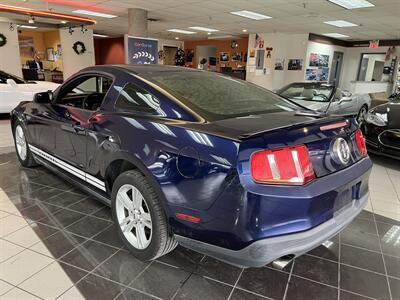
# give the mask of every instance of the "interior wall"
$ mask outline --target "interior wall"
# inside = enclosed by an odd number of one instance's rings
[[[218,57],[217,50],[218,49],[214,46],[197,46],[196,49],[197,57],[196,55],[197,60],[194,62],[196,66],[200,63],[200,62],[204,57],[207,61],[206,64],[203,64],[206,70],[209,64],[209,57]]]
[[[61,45],[60,39],[60,35],[58,30],[54,30],[52,31],[48,31],[43,33],[43,37],[45,48],[53,48],[54,51],[57,51],[58,47],[58,45]],[[60,58],[61,59],[58,59],[53,62],[51,62],[52,66],[51,69],[57,68],[58,71],[63,71],[63,59],[62,54]]]
[[[45,55],[45,48],[44,37],[43,32],[35,31],[22,30],[18,30],[18,36],[21,37],[31,37],[33,41],[33,46],[35,50],[36,51],[40,53]],[[25,65],[28,60],[32,60],[33,59],[32,55],[26,55],[22,52],[20,56],[21,65]]]
[[[183,49],[184,47],[184,42],[176,40],[170,40],[162,39],[158,39],[158,51],[164,50],[163,49],[163,47],[166,46],[175,47]],[[158,60],[158,64],[163,64],[163,62],[162,58],[159,58]]]
[[[193,50],[194,52],[193,64],[192,67],[197,68],[198,54],[196,50],[197,46],[215,46],[217,49],[217,65],[216,67],[217,71],[220,71],[221,63],[227,67],[231,67],[234,69],[236,69],[246,65],[246,62],[244,60],[248,47],[248,37],[244,38],[217,40],[205,40],[189,41],[185,41],[184,47],[186,54],[188,50]],[[220,52],[227,52],[231,55],[229,61],[225,62],[219,62]],[[232,61],[232,54],[236,52],[242,52],[242,61],[238,62]],[[234,49],[231,48],[231,43],[233,39],[238,43],[238,47]]]
[[[83,68],[95,65],[94,45],[93,38],[93,31],[89,30],[84,33],[81,32],[80,28],[75,28],[73,33],[71,35],[68,31],[68,29],[60,29],[60,38],[62,50],[62,55],[64,67],[64,80],[77,72]],[[86,52],[82,54],[76,54],[72,47],[77,40],[83,42],[86,48]]]
[[[125,64],[124,41],[123,37],[118,37],[116,38],[100,38],[102,39],[95,38],[94,41],[95,57],[95,61],[96,65],[111,64]]]
[[[308,34],[294,34],[272,33],[263,33],[258,34],[264,41],[264,45],[263,49],[268,48],[273,48],[270,58],[264,57],[264,67],[266,71],[264,75],[263,70],[254,70],[254,65],[249,62],[251,61],[250,54],[251,50],[256,50],[254,46],[255,38],[255,34],[250,34],[248,41],[248,53],[246,75],[247,80],[254,83],[271,90],[275,90],[280,88],[287,84],[297,81],[304,81],[304,78],[306,55],[308,44]],[[303,66],[302,70],[288,70],[288,63],[289,59],[303,59]],[[275,63],[278,58],[278,60],[285,59],[284,70],[275,70]]]
[[[17,30],[11,31],[9,29],[9,23],[0,22],[0,32],[5,35],[7,39],[7,44],[0,48],[0,70],[10,73],[14,75],[22,77],[22,72],[21,68],[19,50],[18,35]]]

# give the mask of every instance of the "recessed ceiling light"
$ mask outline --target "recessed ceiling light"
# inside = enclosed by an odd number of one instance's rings
[[[179,37],[175,37],[175,40],[179,40]]]
[[[64,20],[59,21],[63,24],[66,24],[68,22]]]
[[[39,27],[36,26],[26,25],[18,25],[19,28],[31,29],[35,29]]]
[[[247,18],[255,20],[259,20],[268,19],[272,18],[272,17],[261,14],[255,12],[244,10],[240,11],[229,12],[232,13],[230,14],[236,15]]]
[[[359,25],[346,21],[342,20],[336,20],[334,21],[329,21],[323,22],[326,24],[338,27],[354,27]]]
[[[87,10],[74,10],[73,13],[81,14],[93,16],[107,18],[114,18],[118,16],[114,15],[103,13]]]
[[[242,32],[246,33],[247,31],[247,29],[242,29]]]
[[[370,7],[376,6],[375,5],[365,0],[328,0],[328,1],[338,5],[347,9],[353,9]]]
[[[186,30],[178,29],[169,29],[166,31],[179,33],[186,34],[195,34],[196,32]]]
[[[327,33],[322,35],[334,38],[348,38],[349,36],[343,34],[337,33]]]
[[[94,33],[93,33],[93,36],[96,37],[105,38],[110,36],[107,35],[100,34]]]
[[[188,27],[191,29],[201,31],[212,32],[216,32],[220,30],[217,29],[209,28],[197,26],[192,26],[194,27]]]

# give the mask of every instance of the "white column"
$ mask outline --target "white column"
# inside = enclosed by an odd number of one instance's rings
[[[128,34],[131,36],[143,37],[147,37],[148,35],[148,14],[147,10],[136,8],[129,8],[128,11]]]

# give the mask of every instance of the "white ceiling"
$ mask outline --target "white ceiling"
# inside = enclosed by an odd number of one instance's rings
[[[13,5],[45,10],[50,9],[56,12],[67,13],[71,14],[73,10],[79,9],[95,10],[119,16],[113,19],[95,18],[98,22],[94,28],[95,32],[113,35],[119,35],[127,33],[127,8],[142,8],[149,11],[148,17],[158,19],[159,21],[149,23],[149,36],[172,39],[178,36],[181,40],[190,39],[203,39],[207,37],[207,33],[197,33],[193,35],[185,35],[167,32],[171,28],[187,29],[192,26],[200,26],[219,29],[214,35],[238,35],[243,34],[242,29],[247,29],[248,33],[263,32],[310,33],[322,34],[327,33],[340,33],[350,36],[349,40],[392,39],[400,39],[400,0],[370,0],[376,7],[351,10],[347,10],[324,0],[118,0],[87,0],[83,1],[75,0],[0,0],[1,4]],[[249,10],[264,14],[272,17],[272,19],[256,21],[232,15],[228,12],[236,10]],[[340,28],[325,24],[323,21],[344,20],[360,25],[359,27]]]

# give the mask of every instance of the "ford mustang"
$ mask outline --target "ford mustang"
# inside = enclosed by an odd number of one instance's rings
[[[19,102],[32,100],[35,93],[48,91],[49,90],[54,90],[60,85],[55,83],[43,81],[26,81],[16,76],[7,73],[0,70],[0,113],[10,113],[11,111]]]
[[[287,261],[316,247],[337,234],[356,217],[368,201],[368,180],[372,164],[367,154],[363,136],[354,118],[341,116],[328,116],[309,110],[258,86],[216,73],[183,68],[151,65],[115,65],[86,68],[70,78],[55,91],[36,94],[33,102],[20,103],[13,111],[11,120],[17,155],[22,166],[31,167],[41,164],[77,185],[111,207],[113,218],[121,238],[133,255],[143,260],[151,260],[170,252],[178,244],[235,265],[250,267],[261,267],[272,261]]]

